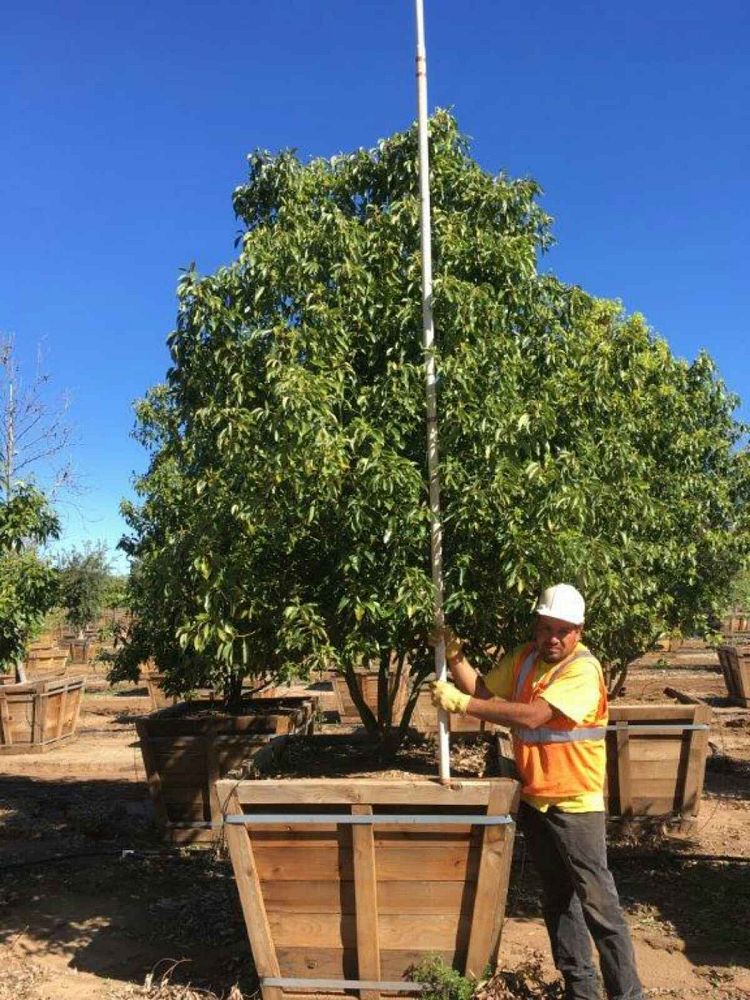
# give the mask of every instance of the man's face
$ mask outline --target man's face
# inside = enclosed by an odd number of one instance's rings
[[[573,651],[582,634],[582,626],[576,626],[556,618],[538,615],[534,632],[534,637],[537,649],[545,661],[551,663],[558,663],[568,657]]]

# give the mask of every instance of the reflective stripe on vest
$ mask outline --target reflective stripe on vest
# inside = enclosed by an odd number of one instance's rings
[[[606,735],[606,727],[584,727],[571,730],[553,730],[540,727],[536,729],[522,728],[514,728],[512,733],[523,742],[529,744],[573,742],[591,740],[603,740]]]
[[[541,727],[536,729],[524,727],[513,727],[513,735],[526,744],[559,743],[600,740],[606,738],[606,727],[578,727],[572,730],[555,730]],[[522,663],[514,688],[513,697],[515,701],[519,699],[538,654],[536,649],[532,649]],[[570,664],[583,657],[592,657],[591,652],[585,647],[568,661],[555,670],[550,679],[549,684]]]

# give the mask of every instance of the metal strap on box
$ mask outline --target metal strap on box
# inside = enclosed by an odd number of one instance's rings
[[[452,815],[438,814],[364,814],[300,813],[296,814],[284,813],[243,813],[226,815],[224,819],[224,823],[236,825],[259,824],[278,824],[282,825],[299,824],[324,824],[369,825],[382,824],[395,825],[464,825],[495,826],[511,824],[515,821],[510,815],[496,815],[456,814]]]
[[[420,992],[427,988],[427,984],[417,982],[364,980],[351,980],[275,977],[260,977],[260,985],[271,987],[287,987],[305,989],[338,990],[367,990],[387,992],[407,992],[411,993]]]

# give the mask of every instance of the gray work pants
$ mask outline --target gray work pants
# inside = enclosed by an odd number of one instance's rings
[[[609,1000],[643,1000],[644,996],[636,969],[630,934],[621,909],[615,884],[607,865],[604,812],[564,813],[554,807],[543,813],[523,802],[518,816],[527,847],[543,886],[543,913],[550,939],[555,964],[565,980],[565,1000],[600,1000],[600,993],[592,960],[590,934],[598,951],[600,968]]]

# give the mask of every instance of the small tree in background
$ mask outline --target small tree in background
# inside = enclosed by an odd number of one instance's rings
[[[16,357],[14,339],[9,335],[0,336],[0,492],[7,499],[25,483],[34,483],[53,499],[61,492],[76,491],[76,481],[69,455],[72,439],[72,429],[68,421],[69,399],[65,396],[55,402],[47,398],[51,377],[42,364],[42,352],[38,352],[36,368],[32,376],[25,379]]]
[[[87,543],[80,549],[74,548],[59,557],[58,561],[59,581],[59,601],[64,610],[67,622],[78,634],[78,638],[83,638],[85,628],[96,621],[104,608],[107,589],[110,584],[110,566],[105,545],[101,543],[95,544]]]
[[[411,664],[412,688],[402,731],[433,660],[426,643],[431,610],[420,306],[419,209],[415,128],[350,155],[302,164],[292,153],[251,155],[249,182],[234,193],[235,211],[247,226],[238,260],[203,279],[191,269],[180,282],[178,324],[169,341],[173,364],[165,382],[138,406],[138,435],[151,454],[150,470],[136,483],[141,505],[124,505],[132,536],[125,543],[138,568],[130,585],[137,624],[120,664],[154,656],[177,692],[210,683],[237,700],[243,676],[306,674],[315,665],[333,666],[344,674],[368,731],[385,739],[391,722],[385,681],[392,664]],[[549,220],[536,204],[537,184],[488,174],[473,161],[451,115],[439,111],[430,124],[447,615],[478,663],[526,636],[539,587],[562,579],[578,585],[588,599],[590,639],[617,687],[627,663],[667,627],[693,627],[720,604],[750,545],[746,505],[750,488],[747,453],[736,450],[743,430],[732,418],[735,405],[705,354],[692,364],[676,359],[640,318],[537,271],[537,257],[550,244]],[[378,662],[382,690],[376,714],[363,703],[354,680],[358,665]]]
[[[732,582],[731,588],[728,598],[728,602],[724,610],[728,613],[736,610],[741,611],[746,613],[750,613],[750,568],[746,568],[737,575]]]
[[[57,595],[57,578],[54,569],[38,555],[37,547],[59,536],[59,523],[43,495],[32,487],[17,482],[11,498],[0,498],[0,668],[6,670],[24,658],[28,641],[54,603]]]
[[[128,579],[127,575],[109,573],[107,579],[104,589],[102,600],[103,607],[107,610],[113,612],[125,609],[127,597],[127,587]]]

